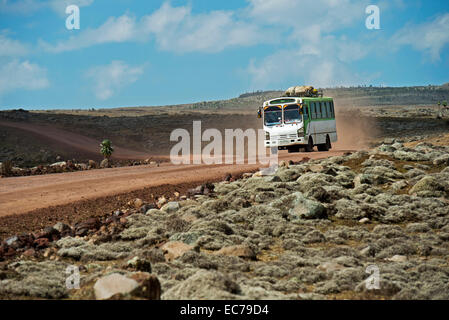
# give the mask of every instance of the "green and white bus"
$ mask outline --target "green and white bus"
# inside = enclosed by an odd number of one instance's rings
[[[316,96],[314,97],[281,97],[263,102],[263,107],[259,109],[259,116],[263,119],[265,135],[265,147],[276,147],[279,149],[286,149],[290,152],[299,152],[302,147],[307,152],[311,152],[316,145],[319,151],[327,151],[332,148],[332,143],[337,141],[335,110],[333,99],[329,97]]]

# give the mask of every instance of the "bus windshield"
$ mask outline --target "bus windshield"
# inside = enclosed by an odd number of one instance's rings
[[[300,114],[298,105],[294,105],[292,106],[288,106],[284,108],[284,122],[287,123],[301,122],[302,120],[301,114]]]
[[[266,126],[270,126],[274,125],[281,124],[282,118],[282,112],[279,108],[278,110],[275,110],[265,111],[264,116],[264,123]]]

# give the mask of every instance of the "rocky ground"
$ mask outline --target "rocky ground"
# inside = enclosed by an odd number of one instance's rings
[[[75,160],[60,161],[47,165],[40,165],[29,168],[13,166],[12,161],[0,162],[0,178],[4,177],[25,176],[49,174],[90,170],[95,169],[114,168],[127,166],[150,165],[159,166],[161,162],[168,162],[167,158],[156,157],[158,158],[153,157],[143,160],[116,160],[104,159],[99,163],[93,160],[90,160],[85,163],[80,163]]]
[[[184,196],[176,195],[179,201],[162,198],[152,204],[136,198],[128,210],[119,210],[101,219],[95,218],[70,226],[59,223],[37,234],[17,235],[4,240],[0,249],[0,298],[101,299],[107,298],[224,299],[449,299],[449,148],[445,142],[432,144],[426,142],[387,140],[373,149],[330,158],[299,163],[282,163],[274,176],[248,174],[235,181],[230,177],[219,183],[205,185],[190,191]],[[369,265],[378,266],[380,278],[379,289],[367,289],[365,281],[370,275],[366,272]],[[80,273],[80,289],[68,289],[66,283],[72,266],[77,266]]]

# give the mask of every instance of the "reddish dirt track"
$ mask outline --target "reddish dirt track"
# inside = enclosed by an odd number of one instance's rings
[[[254,164],[234,165],[174,165],[170,163],[164,163],[159,166],[141,166],[114,168],[34,176],[17,177],[0,179],[0,216],[19,214],[46,207],[66,204],[78,201],[126,193],[148,187],[156,187],[162,185],[177,185],[195,182],[220,180],[227,172],[236,175],[246,172],[257,170],[259,166]],[[290,154],[281,152],[278,159],[298,161],[305,157],[314,158],[322,158],[334,155],[340,155],[346,151],[303,153]]]

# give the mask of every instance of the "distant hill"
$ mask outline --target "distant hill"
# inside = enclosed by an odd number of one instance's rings
[[[449,82],[441,86],[426,86],[404,87],[350,87],[328,88],[323,89],[324,95],[333,97],[337,104],[341,106],[352,106],[356,107],[375,106],[402,105],[432,105],[442,100],[449,100]],[[244,93],[237,98],[226,100],[209,101],[185,105],[181,106],[188,109],[198,109],[196,110],[209,109],[223,110],[230,109],[243,109],[241,110],[256,109],[264,101],[281,96],[284,91],[271,91],[259,91]]]

